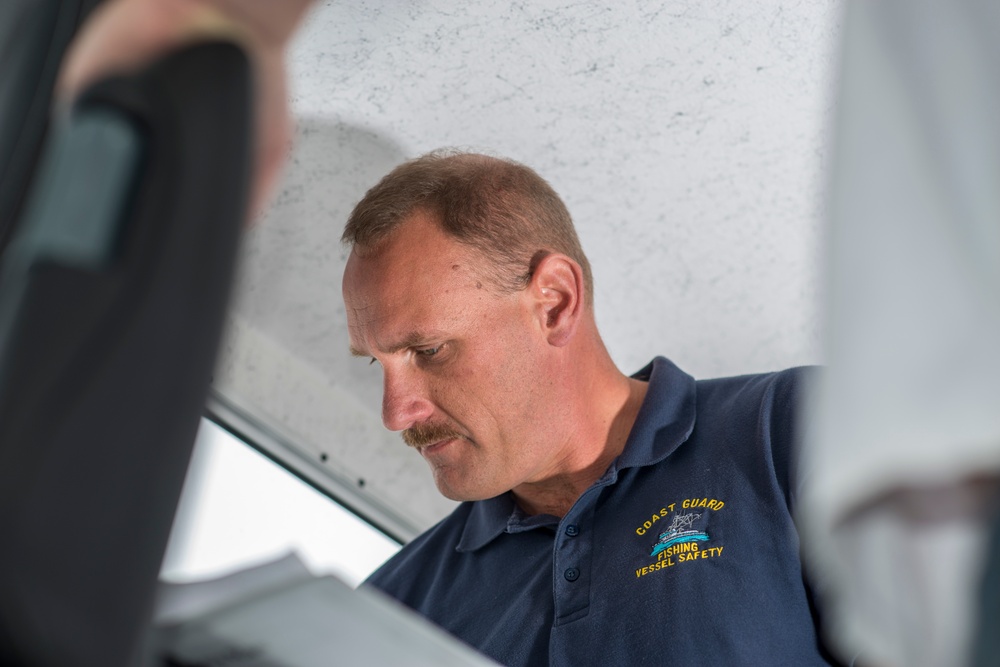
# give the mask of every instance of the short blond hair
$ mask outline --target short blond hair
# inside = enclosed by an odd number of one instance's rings
[[[523,289],[529,282],[537,263],[546,255],[555,252],[567,255],[580,265],[584,275],[585,303],[593,305],[593,282],[590,264],[583,251],[570,215],[564,203],[551,186],[533,170],[515,161],[479,154],[442,149],[403,163],[394,169],[365,194],[350,215],[341,240],[360,253],[377,252],[379,245],[416,211],[425,211],[432,215],[445,233],[481,253],[491,265],[489,272],[500,289],[512,291]]]

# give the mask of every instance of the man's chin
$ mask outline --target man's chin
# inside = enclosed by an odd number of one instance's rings
[[[434,470],[434,478],[435,484],[439,492],[445,497],[454,501],[461,502],[485,500],[496,496],[504,491],[491,492],[491,489],[484,488],[478,485],[462,484],[460,480],[449,479],[448,475],[439,470]]]

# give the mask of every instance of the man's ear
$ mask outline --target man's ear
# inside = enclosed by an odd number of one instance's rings
[[[528,289],[533,299],[539,323],[550,344],[560,347],[566,345],[572,338],[583,316],[584,306],[584,287],[582,269],[574,260],[564,254],[550,253],[536,261]]]

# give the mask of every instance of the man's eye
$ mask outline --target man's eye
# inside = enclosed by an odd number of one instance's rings
[[[369,365],[373,365],[373,364],[377,363],[377,359],[373,357],[371,357],[369,363]]]
[[[417,355],[427,358],[435,356],[440,350],[440,346],[436,346],[438,347],[418,349],[415,351]]]

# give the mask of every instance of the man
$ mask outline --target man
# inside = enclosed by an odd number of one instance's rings
[[[383,421],[426,459],[442,494],[463,502],[453,514],[409,544],[368,580],[503,664],[557,664],[828,665],[818,639],[810,593],[801,568],[792,514],[796,487],[791,465],[795,402],[802,371],[697,382],[663,357],[630,378],[617,370],[603,344],[594,320],[591,273],[565,206],[546,182],[523,165],[482,155],[437,152],[399,166],[364,196],[350,217],[342,239],[352,247],[343,282],[352,353],[379,362],[384,374]]]
[[[541,664],[823,664],[790,518],[795,486],[790,474],[791,419],[799,371],[697,383],[663,358],[629,379],[617,371],[604,349],[594,323],[590,274],[564,206],[543,180],[516,165],[473,156],[429,159],[393,173],[410,186],[401,190],[392,176],[364,199],[346,236],[354,248],[344,281],[355,351],[379,360],[386,375],[385,417],[388,427],[402,430],[430,463],[442,492],[467,501],[450,517],[407,547],[370,581],[506,664]],[[141,66],[173,48],[198,39],[235,38],[251,54],[257,82],[257,150],[254,199],[263,203],[288,141],[283,50],[309,2],[256,0],[110,0],[83,31],[64,68],[60,93],[65,101],[98,77]]]

